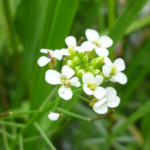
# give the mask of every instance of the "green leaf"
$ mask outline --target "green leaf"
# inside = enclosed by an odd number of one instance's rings
[[[123,12],[122,13],[119,17],[109,33],[109,36],[113,39],[114,43],[111,49],[111,51],[116,44],[122,37],[126,32],[129,27],[132,23],[139,13],[140,11],[144,6],[147,2],[149,0],[136,0],[136,3],[135,0],[130,0],[127,5]]]
[[[108,136],[107,137],[102,147],[101,146],[101,150],[105,150],[108,145],[109,147],[110,142],[119,134],[124,131],[127,127],[135,122],[149,112],[150,112],[150,103],[149,101],[145,104],[135,112],[131,115],[130,114],[130,118],[129,116],[128,119],[122,123],[123,124],[119,127]]]

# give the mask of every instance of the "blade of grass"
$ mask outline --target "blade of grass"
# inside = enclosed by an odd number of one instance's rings
[[[20,150],[24,150],[23,145],[23,138],[24,137],[20,136],[19,141]]]
[[[115,5],[116,1],[114,0],[108,0],[108,25],[109,29],[111,29],[115,21],[115,7],[116,3]]]
[[[150,16],[148,16],[150,15],[146,16],[134,21],[128,29],[126,33],[127,34],[129,34],[136,31],[137,30],[138,30],[144,27],[149,25],[150,23]]]
[[[129,117],[128,118],[124,123],[123,121],[123,124],[110,134],[107,137],[104,143],[101,148],[101,150],[105,150],[110,144],[111,141],[119,134],[125,130],[128,126],[132,124],[139,119],[149,112],[150,112],[150,102],[148,102],[145,104],[135,112]]]
[[[36,123],[34,123],[34,125],[39,132],[43,137],[43,138],[47,144],[48,144],[50,149],[52,150],[56,150],[56,149],[50,140],[43,131],[40,126]]]
[[[9,126],[14,126],[19,128],[23,128],[24,126],[24,124],[18,123],[13,122],[5,121],[0,120],[0,124],[3,124]]]
[[[137,16],[138,15],[140,11],[148,1],[149,0],[136,0],[136,2],[135,4],[135,0],[130,0],[127,4],[127,5],[124,10],[119,17],[116,22],[113,26],[110,32],[109,31],[109,35],[113,40],[114,44],[113,45],[110,49],[111,55],[112,57],[113,52],[114,51],[112,51],[117,42],[118,42],[127,31],[127,30]]]

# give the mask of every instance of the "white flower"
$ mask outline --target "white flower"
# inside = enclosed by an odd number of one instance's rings
[[[48,116],[48,117],[51,121],[55,121],[59,119],[60,115],[59,113],[51,112],[50,112]]]
[[[95,30],[91,29],[87,29],[85,32],[86,36],[88,40],[88,41],[85,42],[80,46],[84,47],[82,48],[88,51],[90,51],[94,49],[98,56],[100,56],[104,57],[108,56],[109,52],[108,52],[107,48],[109,48],[113,43],[112,39],[110,37],[103,35],[105,36],[99,36],[99,33]]]
[[[80,52],[84,52],[84,49],[82,47],[78,46],[77,47],[77,42],[75,37],[73,36],[68,36],[65,40],[67,46],[68,46],[67,50],[72,50]]]
[[[75,73],[73,69],[66,65],[62,67],[62,71],[61,75],[60,73],[56,71],[51,69],[46,72],[45,80],[50,84],[55,85],[61,84],[62,85],[59,89],[58,92],[60,97],[61,97],[66,100],[67,100],[71,99],[73,94],[71,88],[71,86],[79,87],[80,85],[80,83],[77,77],[73,77],[73,76]]]
[[[111,87],[108,87],[104,90],[106,90],[106,95],[100,99],[94,104],[93,109],[96,113],[100,114],[104,114],[108,111],[108,107],[113,108],[117,107],[118,106],[120,102],[120,98],[116,95],[117,93],[115,89]]]
[[[102,69],[103,72],[106,77],[111,77],[111,79],[109,79],[113,82],[119,82],[121,84],[125,84],[127,82],[127,78],[125,74],[120,71],[123,71],[125,68],[125,64],[123,59],[119,58],[117,59],[112,63],[110,59],[109,58],[105,58],[104,60],[105,64]]]
[[[102,82],[103,81],[103,77],[101,75],[97,75],[95,78],[93,74],[89,72],[90,73],[87,73],[83,74],[82,78],[83,82],[84,86],[83,84],[83,89],[86,94],[89,95],[93,95],[97,98],[99,99],[103,97],[106,93],[105,89],[104,88],[99,86]]]
[[[63,50],[55,50],[55,51],[48,49],[41,49],[40,52],[43,53],[50,55],[53,59],[53,57],[57,59],[57,60],[61,60],[65,54],[66,55],[68,54]],[[50,62],[51,60],[51,58],[50,57],[42,56],[38,59],[38,62],[39,66],[43,67],[44,66]]]

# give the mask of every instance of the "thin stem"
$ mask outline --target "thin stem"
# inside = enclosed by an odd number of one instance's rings
[[[8,126],[13,126],[21,128],[25,127],[24,126],[24,124],[16,123],[15,122],[3,121],[1,119],[0,124],[4,124]]]
[[[21,150],[25,149],[23,147],[23,138],[24,137],[20,136],[19,141],[20,150]]]
[[[49,146],[51,150],[56,150],[56,149],[52,143],[43,131],[37,123],[34,123],[34,125],[39,132],[43,137],[46,142]]]
[[[113,112],[114,114],[115,110],[114,109],[110,109],[112,110],[107,113],[101,116],[95,117],[96,118],[91,118],[90,121],[95,121],[105,118],[110,117],[108,116],[112,115]]]
[[[58,106],[56,110],[58,110],[60,112],[70,116],[76,118],[86,121],[90,121],[90,118],[82,116],[78,114],[73,113],[69,111],[59,107]]]
[[[0,133],[4,134],[9,138],[13,140],[15,139],[15,137],[9,133],[4,130],[0,129]]]
[[[109,29],[111,29],[115,21],[115,0],[108,0],[108,23]]]
[[[18,53],[19,52],[18,45],[16,38],[15,24],[14,26],[13,20],[11,14],[10,5],[9,0],[3,0],[4,9],[5,15],[7,22],[9,34],[10,39],[13,51],[16,53]]]
[[[74,94],[74,95],[87,102],[90,103],[90,100],[86,98],[83,96],[76,94]]]

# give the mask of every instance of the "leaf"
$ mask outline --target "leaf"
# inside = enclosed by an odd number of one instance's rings
[[[108,136],[107,137],[104,143],[101,148],[101,150],[107,149],[106,148],[115,137],[125,130],[128,126],[132,124],[138,120],[142,117],[149,112],[150,112],[150,103],[149,101],[145,104],[135,112],[131,115],[130,114],[130,118],[129,116],[128,119],[122,123],[123,124],[119,127]]]

